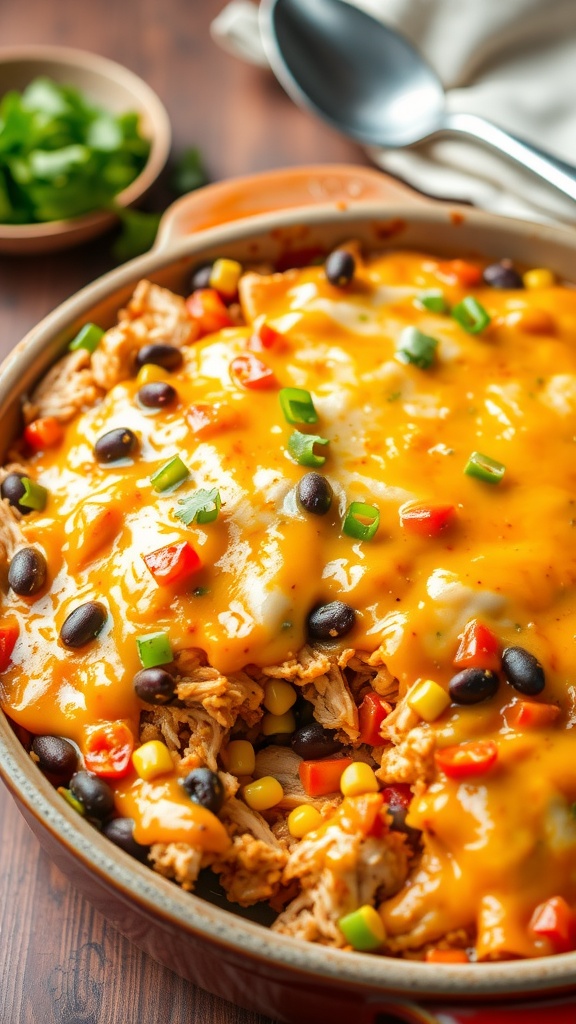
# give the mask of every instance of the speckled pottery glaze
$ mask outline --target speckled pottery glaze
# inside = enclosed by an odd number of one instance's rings
[[[553,1024],[576,1024],[576,952],[534,960],[472,965],[435,965],[339,951],[269,932],[262,924],[185,892],[130,858],[74,813],[33,765],[6,718],[0,715],[0,773],[43,846],[66,875],[121,932],[156,959],[193,982],[230,1001],[285,1022],[355,1024]],[[548,267],[567,280],[576,280],[576,231],[501,218],[450,204],[432,203],[379,173],[360,167],[323,166],[272,172],[212,186],[178,201],[166,212],[154,250],[95,281],[49,315],[13,350],[0,369],[0,419],[5,446],[20,431],[20,399],[42,375],[82,325],[91,319],[107,328],[141,277],[184,292],[193,266],[222,254],[246,262],[271,259],[321,247],[325,252],[349,237],[358,238],[369,247],[403,247],[423,249],[448,256],[508,257],[521,263]]]

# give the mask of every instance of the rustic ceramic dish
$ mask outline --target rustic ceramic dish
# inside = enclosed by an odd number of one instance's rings
[[[0,772],[43,845],[70,878],[118,929],[161,962],[213,993],[282,1021],[306,1024],[355,1022],[457,1024],[572,1024],[576,1021],[576,953],[534,960],[474,965],[433,965],[354,953],[312,945],[266,930],[263,926],[182,890],[129,858],[73,812],[33,765],[5,718],[0,717]],[[221,254],[247,261],[267,259],[319,246],[329,250],[345,238],[358,237],[369,246],[417,247],[452,256],[484,255],[494,259],[505,255],[524,264],[547,266],[568,279],[576,280],[576,232],[495,217],[470,209],[429,202],[372,170],[333,166],[270,173],[214,186],[180,200],[166,213],[155,250],[99,279],[53,312],[16,347],[0,369],[0,426],[6,445],[20,427],[20,397],[39,378],[82,324],[91,319],[107,327],[139,278],[144,277],[185,292],[192,267]]]
[[[61,47],[41,45],[26,46],[0,49],[0,98],[10,89],[21,90],[38,76],[46,76],[59,83],[71,85],[83,92],[95,104],[115,114],[132,111],[140,114],[142,134],[152,142],[147,164],[135,180],[116,197],[120,206],[129,206],[142,198],[157,178],[165,164],[170,151],[171,131],[168,115],[159,98],[146,83],[126,68],[97,54]],[[114,224],[115,218],[110,212],[97,211],[79,217],[37,224],[12,225],[0,223],[0,253],[37,253],[58,250],[82,243],[104,232]]]

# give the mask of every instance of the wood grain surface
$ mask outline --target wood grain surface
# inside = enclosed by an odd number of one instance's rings
[[[362,151],[293,106],[269,73],[246,65],[221,52],[209,38],[209,25],[226,0],[0,0],[0,47],[33,42],[67,45],[94,51],[125,64],[148,81],[164,101],[172,120],[175,158],[187,148],[199,146],[211,180],[277,167],[318,162],[365,163]],[[111,928],[53,867],[24,823],[7,792],[0,785],[0,1024],[258,1024],[265,1024],[265,1019],[207,995],[149,959]],[[4,356],[36,322],[63,300],[113,266],[110,236],[72,251],[43,257],[0,256],[0,357]],[[161,209],[170,199],[169,170],[147,203],[150,209]]]

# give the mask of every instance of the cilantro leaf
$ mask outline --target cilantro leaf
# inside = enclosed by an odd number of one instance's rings
[[[193,493],[186,498],[177,502],[183,507],[175,512],[175,516],[187,526],[195,521],[201,524],[211,522],[217,518],[221,505],[221,498],[217,487],[210,490],[201,489]]]

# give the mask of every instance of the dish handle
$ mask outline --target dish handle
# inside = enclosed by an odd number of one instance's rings
[[[576,1024],[576,998],[571,999],[551,1000],[495,1006],[488,1004],[475,1007],[426,1007],[402,1001],[393,1001],[372,1006],[372,1015],[367,1017],[361,1024]]]
[[[168,250],[176,242],[217,225],[283,209],[327,204],[339,209],[358,202],[377,202],[421,205],[432,201],[399,181],[379,171],[360,165],[327,164],[274,170],[228,180],[207,186],[182,197],[169,206],[162,217],[154,248],[155,252]]]

